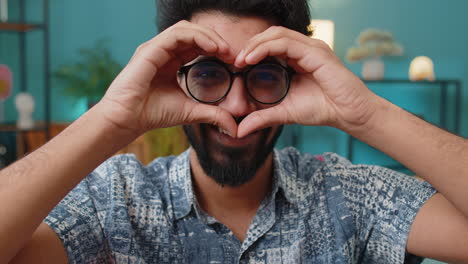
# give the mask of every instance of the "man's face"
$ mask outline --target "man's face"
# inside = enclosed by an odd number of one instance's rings
[[[272,127],[258,131],[240,139],[231,137],[223,133],[215,126],[204,124],[184,125],[185,131],[201,165],[206,174],[222,185],[237,186],[244,184],[254,176],[258,168],[262,166],[271,153],[276,141],[282,131],[282,126]],[[213,11],[198,13],[192,17],[191,22],[212,28],[230,45],[236,55],[241,51],[252,37],[273,25],[269,22],[260,18],[248,17],[236,17]],[[271,106],[264,105],[254,101],[250,98],[241,77],[234,79],[229,95],[216,105],[227,111],[240,123],[242,119],[252,112]],[[236,72],[243,69],[237,69],[231,66],[231,70]],[[196,59],[203,60],[203,56]]]

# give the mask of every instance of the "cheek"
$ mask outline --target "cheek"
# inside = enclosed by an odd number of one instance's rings
[[[199,124],[192,124],[191,127],[194,134],[199,141],[203,139],[202,130],[201,125]]]

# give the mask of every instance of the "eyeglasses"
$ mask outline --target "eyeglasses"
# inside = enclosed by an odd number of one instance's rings
[[[242,76],[249,95],[254,100],[263,104],[275,104],[283,100],[289,91],[291,80],[295,71],[282,65],[277,63],[265,62],[255,65],[242,72],[232,72],[227,65],[215,60],[204,60],[180,68],[178,75],[185,75],[186,86],[189,93],[194,99],[202,103],[215,103],[224,99],[229,92],[236,76]]]

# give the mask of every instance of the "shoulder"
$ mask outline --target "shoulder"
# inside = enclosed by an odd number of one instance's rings
[[[160,204],[165,204],[164,200],[169,199],[169,192],[168,173],[172,165],[176,159],[174,156],[158,158],[145,167],[133,154],[124,154],[111,157],[103,163],[84,179],[78,188],[81,189],[83,195],[91,198],[98,212],[107,210],[116,207],[117,204],[126,205],[126,201],[133,201],[132,206],[138,206],[143,205],[150,201]]]
[[[275,168],[281,185],[288,185],[290,189],[296,191],[303,190],[302,196],[306,197],[309,195],[327,192],[327,189],[336,189],[348,181],[364,182],[369,175],[370,166],[362,165],[354,165],[348,160],[335,153],[312,154],[308,153],[303,153],[293,147],[289,147],[281,150],[275,150]]]
[[[288,147],[281,150],[275,150],[275,164],[276,168],[281,169],[284,173],[292,174],[303,179],[305,179],[312,174],[323,165],[323,160],[322,156],[318,155],[313,155],[309,153],[302,153],[297,149],[292,147]]]
[[[348,160],[335,153],[326,153],[318,155],[314,155],[307,153],[302,153],[294,148],[291,147],[275,151],[275,162],[277,173],[279,176],[280,184],[284,185],[295,191],[304,190],[302,195],[306,196],[319,193],[335,194],[343,193],[347,196],[374,197],[373,194],[385,195],[392,196],[396,190],[409,190],[415,187],[426,189],[430,185],[426,182],[422,182],[413,177],[383,167],[372,165],[353,164]]]
[[[153,178],[161,178],[167,174],[172,163],[176,157],[173,156],[157,158],[145,167],[134,154],[123,154],[111,157],[94,170],[87,178],[85,178],[88,184],[97,185],[104,183],[119,183],[117,182],[126,183],[143,180],[147,181]]]
[[[329,161],[328,158],[322,155],[313,155],[309,153],[302,153],[298,150],[292,147],[288,147],[281,150],[275,150],[274,160],[275,176],[279,186],[284,192],[289,201],[303,202],[307,202],[311,196],[317,195],[320,193],[324,193],[324,183],[326,179],[326,174]]]
[[[283,177],[294,178],[294,180],[305,182],[310,182],[318,179],[322,179],[324,176],[329,174],[338,175],[348,172],[352,165],[348,160],[334,153],[326,153],[318,155],[314,155],[309,153],[303,153],[293,147],[289,147],[281,150],[275,150],[275,167],[279,170]]]

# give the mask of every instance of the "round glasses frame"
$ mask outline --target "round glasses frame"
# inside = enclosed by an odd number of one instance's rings
[[[269,105],[276,104],[282,101],[288,94],[293,76],[296,72],[292,68],[284,66],[278,63],[274,63],[266,62],[250,66],[247,70],[244,71],[234,72],[229,69],[226,64],[220,62],[216,60],[202,60],[194,63],[180,68],[178,74],[184,74],[185,78],[185,83],[188,91],[192,98],[201,103],[210,104],[216,103],[221,101],[226,98],[230,91],[236,76],[242,76],[243,81],[249,95],[254,101],[262,104]],[[218,99],[213,101],[204,101],[199,99],[194,96],[190,90],[188,82],[188,74],[191,68],[201,63],[205,63],[210,62],[215,63],[224,68],[228,72],[230,76],[230,80],[229,87],[226,91],[225,94]],[[254,69],[258,66],[262,66],[265,65],[271,65],[279,67],[285,70],[287,74],[287,85],[286,90],[283,96],[279,99],[273,102],[264,102],[260,101],[254,97],[251,93],[248,85],[246,76]]]

